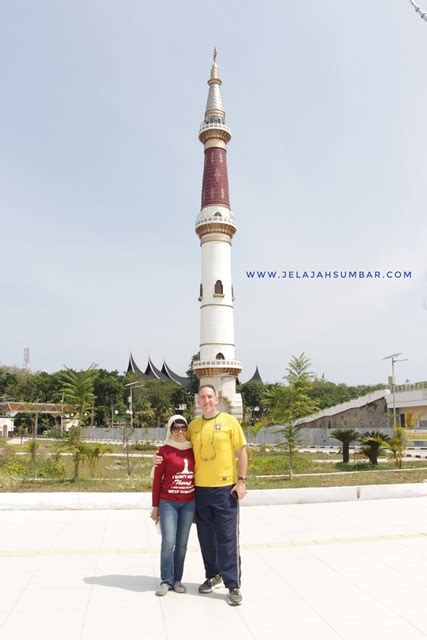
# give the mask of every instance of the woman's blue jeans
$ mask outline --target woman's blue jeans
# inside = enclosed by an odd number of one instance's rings
[[[195,508],[195,501],[185,502],[170,501],[161,499],[159,505],[160,525],[162,537],[161,548],[161,582],[169,584],[171,587],[176,582],[180,582],[182,579],[184,563],[189,535],[194,516]]]

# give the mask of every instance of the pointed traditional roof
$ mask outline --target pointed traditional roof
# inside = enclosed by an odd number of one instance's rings
[[[262,379],[259,372],[258,366],[257,364],[255,371],[253,375],[247,382],[258,382],[263,383]]]
[[[145,371],[139,368],[134,359],[132,353],[130,353],[129,361],[127,371],[127,373],[133,373],[143,378],[152,379],[161,379],[163,380],[167,378],[153,363],[149,357]]]
[[[127,369],[126,373],[135,373],[142,376],[145,376],[144,372],[138,367],[133,357],[132,353],[131,351],[129,358],[128,366]]]
[[[181,376],[176,373],[167,365],[166,361],[163,362],[162,369],[158,369],[149,357],[145,371],[139,368],[134,359],[132,353],[130,353],[128,366],[126,373],[133,373],[143,378],[148,379],[169,380],[181,386],[187,386],[191,383],[189,377]]]
[[[161,370],[157,368],[151,360],[149,356],[148,363],[146,369],[144,373],[147,377],[153,378],[161,380],[167,380],[168,378]]]
[[[166,361],[163,362],[162,370],[161,370],[163,374],[173,381],[182,386],[188,386],[190,383],[190,379],[187,377],[181,376],[177,374],[167,365]]]

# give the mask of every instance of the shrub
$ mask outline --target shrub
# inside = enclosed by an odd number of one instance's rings
[[[12,456],[5,459],[0,466],[0,470],[2,474],[10,476],[26,477],[28,474],[28,468],[24,461],[20,460],[15,456]]]
[[[53,456],[48,458],[39,464],[38,469],[38,476],[45,478],[54,478],[59,479],[65,477],[66,471],[64,465]]]
[[[406,448],[407,444],[407,438],[405,429],[399,426],[395,426],[393,437],[383,441],[383,446],[389,449],[394,460],[397,468],[402,469],[402,463]]]
[[[131,448],[136,451],[155,451],[160,447],[152,442],[146,441],[142,441],[144,442],[138,442],[134,444]]]
[[[353,462],[345,463],[341,462],[334,465],[337,470],[350,472],[359,471],[368,471],[373,470],[377,468],[377,466],[368,462],[357,462],[351,463]]]
[[[101,444],[84,443],[82,446],[82,453],[89,464],[91,476],[93,477],[101,456],[108,452],[112,452],[112,448],[109,445]]]

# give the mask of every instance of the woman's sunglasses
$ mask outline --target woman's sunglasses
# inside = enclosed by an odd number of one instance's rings
[[[175,424],[171,427],[171,431],[174,432],[181,431],[185,431],[187,430],[187,426],[183,424]]]

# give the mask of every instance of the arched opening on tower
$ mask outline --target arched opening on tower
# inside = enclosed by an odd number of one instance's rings
[[[220,352],[216,354],[215,358],[218,360],[225,360],[225,357],[223,353],[221,352]]]
[[[217,280],[214,287],[214,294],[217,295],[224,295],[223,292],[223,285],[221,280]]]

